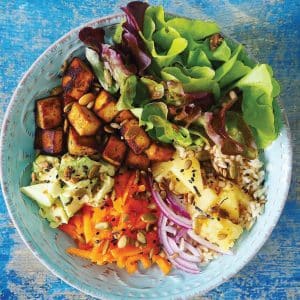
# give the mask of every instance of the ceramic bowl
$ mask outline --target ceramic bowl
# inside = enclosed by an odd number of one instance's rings
[[[1,142],[1,182],[7,207],[17,229],[26,244],[41,262],[56,275],[72,286],[92,296],[104,299],[170,299],[185,298],[189,296],[203,294],[227,280],[245,266],[258,251],[269,237],[282,211],[288,192],[291,173],[291,142],[290,133],[285,114],[282,109],[283,126],[277,140],[265,151],[267,199],[265,210],[251,230],[244,233],[234,248],[235,256],[222,256],[213,261],[198,275],[189,274],[174,269],[169,276],[163,276],[156,266],[129,276],[124,270],[119,269],[112,265],[102,266],[93,265],[85,260],[73,257],[65,253],[65,249],[73,243],[65,234],[50,228],[47,222],[39,217],[37,205],[20,193],[20,187],[30,183],[31,164],[35,155],[33,147],[35,123],[34,118],[34,108],[35,100],[48,95],[51,89],[59,84],[60,80],[59,75],[60,68],[64,61],[75,56],[83,56],[84,48],[78,37],[79,27],[68,33],[49,48],[39,57],[23,77],[12,97],[3,124]],[[84,26],[105,27],[107,37],[111,35],[115,24],[121,20],[121,15],[115,15],[93,21]]]

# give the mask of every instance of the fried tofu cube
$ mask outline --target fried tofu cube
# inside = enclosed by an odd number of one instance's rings
[[[99,129],[101,125],[101,122],[92,111],[76,102],[72,105],[72,107],[68,115],[69,122],[70,122],[80,136],[91,136],[96,134],[96,133]]]
[[[61,99],[58,97],[46,97],[48,98],[41,99],[36,102],[36,123],[39,128],[44,129],[52,129],[61,125],[62,121],[62,106]]]
[[[134,115],[128,110],[122,110],[122,112],[121,110],[117,116],[116,116],[114,121],[118,123],[121,123],[126,120],[135,119]]]
[[[137,155],[139,154],[135,154],[132,150],[129,150],[127,155],[125,163],[128,167],[136,169],[147,170],[149,166],[150,162],[150,161],[147,156],[148,155],[142,154],[144,153]]]
[[[36,148],[41,150],[46,153],[49,154],[57,155],[62,153],[64,149],[64,133],[62,129],[63,128],[51,129],[41,129],[37,128],[35,142],[35,146]]]
[[[175,152],[175,150],[172,146],[166,145],[159,145],[155,143],[152,143],[148,149],[146,150],[145,151],[146,154],[151,161],[163,162],[168,161],[172,158]]]
[[[72,155],[82,156],[85,155],[92,155],[97,154],[98,150],[97,149],[98,147],[97,142],[95,136],[80,136],[73,127],[69,127],[68,140],[68,152]]]
[[[118,113],[118,111],[116,107],[116,102],[112,95],[107,92],[108,91],[102,90],[98,96],[95,101],[95,104],[93,109],[96,114],[103,120],[108,123],[112,121]]]
[[[141,154],[144,150],[148,148],[150,144],[150,139],[143,128],[139,126],[139,122],[135,119],[131,119],[122,125],[121,129],[121,133],[129,147],[132,149],[135,154]]]
[[[62,86],[64,90],[64,94],[66,97],[70,97],[77,100],[86,93],[87,93],[90,88],[92,82],[94,78],[93,74],[86,64],[79,58],[75,57],[71,62],[62,78]]]
[[[127,148],[125,143],[121,140],[115,136],[111,135],[106,145],[102,154],[103,158],[110,163],[116,166],[120,166],[125,156]]]

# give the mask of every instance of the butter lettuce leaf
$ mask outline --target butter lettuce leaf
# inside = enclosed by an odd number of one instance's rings
[[[139,120],[141,126],[145,126],[146,130],[151,137],[161,142],[168,143],[174,143],[186,147],[192,144],[192,140],[189,131],[185,128],[174,124],[167,120],[168,112],[168,108],[166,104],[162,102],[156,102],[147,104],[142,108],[138,108],[130,110],[134,113],[134,115],[140,119]]]
[[[280,92],[280,88],[278,82],[272,77],[273,75],[272,69],[266,64],[258,65],[234,85],[243,91],[242,109],[243,113],[243,117],[247,124],[250,125],[253,130],[256,140],[256,142],[259,148],[266,148],[272,141],[276,139],[278,134],[277,125],[276,125],[278,121],[275,118],[273,105],[274,99]]]
[[[215,22],[198,20],[194,20],[183,18],[177,18],[177,17],[171,19],[167,21],[167,25],[175,29],[184,37],[190,36],[193,40],[198,41],[196,40],[201,40],[209,36],[220,32],[220,28],[219,27]]]

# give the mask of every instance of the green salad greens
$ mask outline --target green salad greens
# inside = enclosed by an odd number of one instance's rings
[[[166,14],[162,6],[150,6],[146,3],[135,1],[123,8],[127,18],[117,25],[113,39],[115,46],[105,44],[103,38],[101,47],[91,32],[80,39],[91,49],[87,50],[87,58],[91,64],[96,75],[104,88],[119,98],[117,106],[118,110],[129,109],[139,118],[140,125],[145,127],[149,135],[159,142],[176,144],[186,147],[196,145],[210,140],[220,145],[224,154],[245,154],[251,143],[245,139],[254,140],[258,149],[264,149],[277,137],[280,126],[277,101],[273,100],[278,96],[280,89],[278,82],[274,79],[272,70],[270,66],[253,62],[247,54],[243,46],[222,35],[220,28],[215,22],[189,19]],[[232,115],[237,117],[238,122],[232,122]],[[235,111],[226,119],[227,111]],[[229,134],[235,131],[239,133],[239,137]],[[243,123],[242,129],[232,128]]]

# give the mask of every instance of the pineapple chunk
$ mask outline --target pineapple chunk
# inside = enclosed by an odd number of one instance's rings
[[[225,189],[220,193],[219,197],[219,201],[218,208],[221,210],[225,211],[228,215],[229,219],[230,219],[236,223],[238,222],[240,215],[239,205],[239,201],[236,196],[235,192],[231,189],[227,190]]]
[[[195,158],[188,158],[184,159],[180,158],[178,154],[175,154],[174,159],[170,161],[153,163],[152,166],[152,173],[156,181],[160,182],[164,178],[170,179],[174,184],[174,191],[183,194],[189,192],[194,193],[196,198],[200,196],[200,193],[202,193],[203,187],[199,161]],[[187,169],[188,164],[191,165]]]
[[[199,208],[204,212],[208,212],[210,208],[211,208],[216,205],[219,201],[218,195],[216,193],[213,189],[209,188],[204,188],[201,193],[201,196],[196,198],[195,201],[195,205]]]
[[[197,234],[203,238],[207,239],[209,242],[217,244],[222,250],[226,251],[230,249],[234,244],[235,240],[239,238],[243,231],[242,226],[234,224],[230,220],[221,218],[219,220],[214,218],[206,218],[200,217],[194,219],[194,229]]]
[[[203,185],[199,161],[195,158],[186,158],[184,159],[180,158],[178,154],[176,154],[172,163],[170,170],[174,175],[189,191],[193,193],[197,196],[200,197],[203,189]]]

